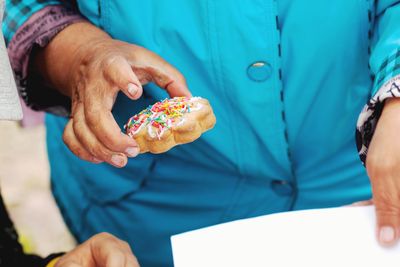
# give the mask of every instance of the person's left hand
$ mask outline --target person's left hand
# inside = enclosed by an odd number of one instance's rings
[[[60,258],[54,267],[140,267],[128,244],[108,233],[102,233],[94,236],[88,240]]]
[[[367,154],[366,165],[367,171],[371,182],[373,194],[373,201],[376,210],[377,224],[377,238],[382,245],[392,245],[397,242],[400,236],[400,99],[388,99],[385,103],[381,116],[379,120]]]

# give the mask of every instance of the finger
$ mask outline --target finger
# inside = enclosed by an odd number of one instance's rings
[[[128,243],[124,241],[120,240],[114,236],[108,233],[101,233],[96,235],[90,239],[91,250],[93,254],[93,259],[98,263],[106,263],[105,267],[106,266],[121,266],[119,264],[124,261],[124,267],[139,267],[138,261],[135,256],[134,256]],[[105,266],[103,265],[97,265],[100,266]]]
[[[138,263],[137,259],[133,253],[129,244],[129,243],[126,242],[121,240],[119,242],[121,250],[125,253],[126,261],[126,267],[139,267],[139,263]]]
[[[129,254],[131,255],[127,255],[126,259],[126,263],[125,267],[140,267],[140,266],[136,258],[133,254]]]
[[[124,253],[114,247],[114,249],[110,251],[107,257],[106,263],[105,267],[124,267],[126,264],[126,258]]]
[[[94,135],[86,124],[85,117],[82,105],[78,106],[77,107],[75,115],[73,122],[73,129],[75,134],[77,138],[87,151],[88,151],[95,157],[99,159],[107,162],[117,167],[122,167],[126,165],[127,161],[126,155],[122,153],[112,151],[107,148],[99,142],[95,135]]]
[[[166,61],[162,58],[156,54],[141,47],[136,46],[136,50],[139,52],[135,54],[135,62],[143,62],[146,64],[132,64],[134,71],[142,84],[151,81],[155,83],[160,87],[166,89],[171,97],[182,96],[191,97],[191,94],[187,86],[186,81],[184,77],[179,71]]]
[[[149,82],[154,82],[160,87],[166,90],[171,97],[182,96],[191,97],[191,94],[187,86],[184,76],[175,68],[166,61],[156,54],[142,47],[138,46],[130,45],[135,47],[135,53],[131,54],[130,63],[134,72],[142,84],[145,84]],[[138,62],[141,64],[134,64]]]
[[[184,96],[191,97],[191,94],[186,84],[186,82],[182,74],[180,73],[174,68],[168,64],[161,64],[161,66],[134,66],[133,69],[136,74],[139,78],[142,83],[146,83],[150,81],[154,82],[158,86],[166,90],[171,97],[177,97]]]
[[[104,99],[112,96],[100,93],[85,97],[84,109],[83,112],[85,119],[85,123],[90,131],[102,145],[112,151],[116,151],[124,153],[130,157],[134,157],[137,156],[140,150],[135,140],[122,133],[111,112],[112,105],[107,107],[107,103],[111,99]],[[99,96],[97,98],[93,95]]]
[[[143,89],[141,84],[138,78],[137,78],[130,65],[123,57],[118,56],[113,58],[106,63],[107,64],[103,69],[103,75],[107,81],[108,80],[110,84],[114,85],[122,91],[130,98],[134,100],[139,99],[143,92]]]
[[[75,135],[73,128],[73,124],[74,120],[70,119],[66,126],[64,130],[63,136],[63,140],[64,142],[71,151],[72,152],[77,156],[82,159],[93,163],[101,163],[102,161],[93,155],[87,150],[85,148],[77,138]]]
[[[399,235],[398,231],[400,224],[400,197],[398,193],[399,192],[396,188],[396,183],[392,182],[396,179],[392,179],[386,172],[386,174],[382,174],[375,178],[371,178],[372,183],[373,195],[373,201],[375,205],[377,225],[377,237],[379,241],[382,245],[393,245],[397,240]]]
[[[117,238],[107,233],[103,233],[97,235],[91,239],[91,250],[93,254],[93,257],[97,265],[95,266],[114,267],[125,266],[126,260],[125,254],[121,248],[119,242]]]

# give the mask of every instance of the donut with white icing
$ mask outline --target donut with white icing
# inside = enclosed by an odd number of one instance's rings
[[[176,97],[158,102],[130,118],[125,126],[126,133],[137,142],[140,148],[140,153],[150,152],[156,154],[165,152],[177,145],[191,142],[200,137],[202,133],[214,127],[216,119],[208,100],[200,97],[194,97],[190,98],[184,97]]]

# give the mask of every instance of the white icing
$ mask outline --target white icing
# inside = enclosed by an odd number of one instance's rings
[[[150,125],[148,125],[148,131],[147,131],[149,136],[152,138],[155,138],[156,136],[156,134],[153,129],[154,127]]]
[[[175,125],[176,126],[180,126],[186,122],[184,115],[193,111],[197,111],[203,108],[205,106],[198,101],[202,99],[201,97],[193,97],[187,100],[188,105],[187,109],[181,109],[182,117],[168,118],[168,116],[163,112],[152,113],[150,117],[144,119],[146,120],[134,131],[129,132],[129,136],[133,136],[139,133],[144,127],[148,127],[147,134],[152,138],[156,138],[161,139],[163,133]],[[153,126],[151,122],[160,116],[161,121],[165,122],[165,126],[158,128]],[[172,98],[168,101],[175,102],[180,102],[179,99]],[[146,115],[142,114],[137,121],[142,121],[143,117],[146,117]],[[128,121],[128,125],[132,123],[133,117]]]
[[[179,126],[185,123],[186,119],[184,118],[183,118],[178,122],[177,121],[176,126]]]

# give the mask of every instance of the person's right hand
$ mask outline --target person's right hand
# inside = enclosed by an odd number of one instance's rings
[[[62,256],[56,263],[55,267],[139,267],[139,264],[136,258],[132,252],[129,244],[107,233],[102,233],[94,236],[68,253]]]
[[[122,133],[111,112],[118,92],[121,91],[132,100],[138,99],[143,93],[142,85],[151,82],[166,90],[171,97],[180,96],[191,96],[183,76],[180,72],[154,53],[142,47],[115,40],[111,38],[99,29],[88,23],[79,23],[68,27],[60,33],[56,37],[38,56],[39,60],[38,64],[44,77],[55,87],[65,94],[71,97],[72,103],[71,117],[64,131],[63,138],[65,143],[73,153],[82,159],[96,163],[106,162],[120,168],[126,165],[128,157],[136,157],[139,152],[139,147],[133,139]]]

